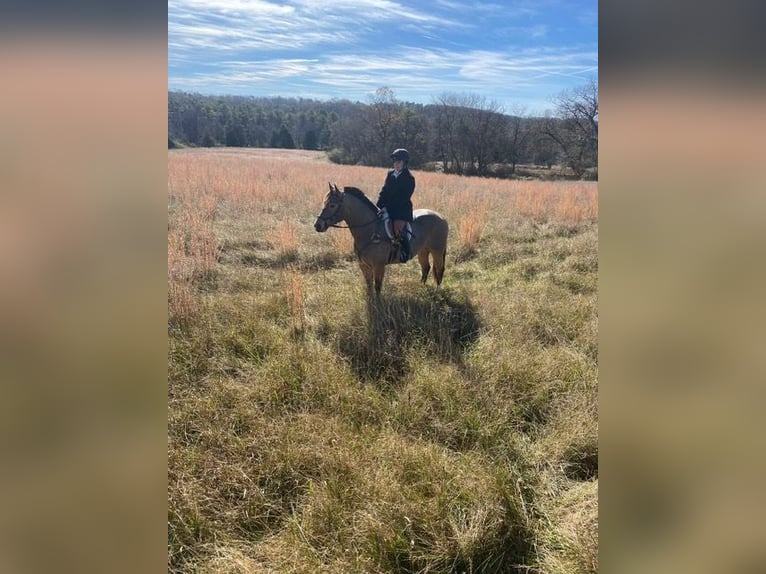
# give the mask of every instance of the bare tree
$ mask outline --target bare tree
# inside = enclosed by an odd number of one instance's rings
[[[428,129],[425,119],[411,106],[406,105],[402,105],[399,115],[396,122],[393,134],[394,141],[391,147],[403,147],[409,150],[412,158],[410,166],[415,167],[428,161],[428,156],[427,151],[428,145],[427,141]],[[391,149],[387,149],[387,159]]]
[[[516,170],[517,164],[521,162],[525,155],[529,140],[532,134],[531,124],[526,117],[527,111],[525,107],[521,106],[515,106],[510,115],[506,117],[506,128],[501,141],[501,153],[504,161],[511,164],[510,174],[514,174]]]
[[[368,115],[369,127],[372,131],[376,142],[374,153],[374,157],[370,158],[375,164],[388,159],[388,155],[392,150],[394,135],[399,118],[401,105],[396,98],[394,93],[389,87],[382,87],[377,89],[374,95],[370,97],[370,104],[368,108]]]
[[[587,167],[598,167],[598,84],[594,79],[584,85],[572,90],[563,92],[553,99],[556,106],[557,114],[557,119],[548,119],[543,127],[543,133],[557,144],[561,152],[566,165],[571,168],[577,177],[582,177]]]
[[[442,168],[445,173],[462,173],[463,168],[460,156],[458,152],[461,110],[456,94],[445,93],[435,98],[435,104],[440,108],[435,123],[434,151],[442,163]]]
[[[365,114],[361,110],[351,109],[334,123],[331,129],[330,143],[335,150],[331,154],[336,161],[352,164],[363,163],[368,157],[374,153],[372,140]]]
[[[436,103],[440,108],[436,123],[437,151],[443,164],[444,171],[461,174],[486,174],[490,162],[497,154],[499,140],[503,127],[501,106],[493,101],[488,101],[485,97],[471,94],[452,94],[446,93],[436,98]]]
[[[501,105],[482,96],[471,96],[469,100],[469,109],[467,127],[468,127],[466,143],[470,151],[471,163],[471,170],[480,175],[486,175],[491,161],[496,158],[500,137],[504,129],[504,123],[502,115],[503,110]]]

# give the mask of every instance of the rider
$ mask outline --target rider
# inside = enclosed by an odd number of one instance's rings
[[[390,156],[393,161],[393,169],[388,172],[383,186],[380,191],[377,203],[377,208],[386,208],[392,223],[394,235],[400,239],[401,245],[401,261],[404,262],[410,259],[410,244],[408,234],[403,232],[406,222],[413,222],[413,209],[411,197],[415,189],[415,178],[408,169],[409,153],[406,149],[400,148],[395,150]]]

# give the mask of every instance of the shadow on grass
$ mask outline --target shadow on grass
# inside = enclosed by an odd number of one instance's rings
[[[349,362],[354,371],[360,379],[388,386],[397,386],[407,370],[408,355],[413,350],[435,356],[441,361],[463,365],[463,351],[477,339],[481,325],[476,310],[467,298],[444,291],[424,291],[416,295],[390,295],[376,301],[368,301],[365,309],[353,314],[353,324],[342,326],[338,332],[338,350]]]
[[[598,444],[588,444],[586,445],[574,445],[569,448],[565,454],[565,459],[566,463],[563,469],[566,476],[571,480],[584,481],[592,480],[598,477]]]

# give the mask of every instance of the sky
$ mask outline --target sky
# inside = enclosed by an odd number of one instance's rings
[[[554,108],[552,98],[566,90],[585,84],[598,75],[598,0],[503,0],[495,3],[460,0],[401,1],[387,0],[293,0],[282,2],[259,0],[168,0],[168,89],[213,95],[278,96],[323,100],[344,99],[356,102],[370,102],[377,88],[388,87],[400,101],[428,104],[444,94],[478,96],[501,107],[507,113],[541,114]]]

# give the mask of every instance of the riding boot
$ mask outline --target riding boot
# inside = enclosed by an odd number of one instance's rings
[[[407,262],[410,258],[410,241],[409,236],[405,231],[401,233],[400,240],[400,260],[402,263]]]

